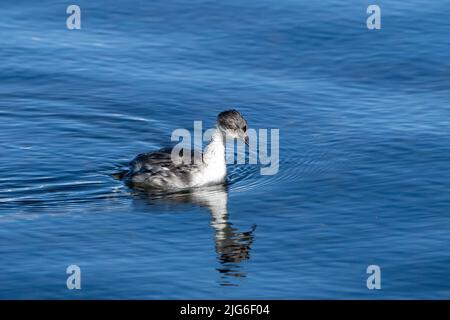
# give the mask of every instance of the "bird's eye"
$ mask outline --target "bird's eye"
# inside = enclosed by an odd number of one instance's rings
[[[244,126],[243,129],[244,132],[248,131],[247,130],[247,126]]]

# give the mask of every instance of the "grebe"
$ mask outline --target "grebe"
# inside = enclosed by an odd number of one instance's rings
[[[248,143],[247,128],[247,122],[239,112],[235,110],[228,110],[218,114],[216,125],[210,141],[202,155],[202,159],[197,163],[192,161],[187,162],[176,163],[172,160],[171,153],[171,149],[163,149],[158,151],[138,155],[130,164],[130,171],[124,175],[124,179],[127,184],[133,187],[142,188],[150,188],[166,190],[173,190],[190,188],[221,184],[225,182],[227,172],[225,158],[225,140],[227,136],[234,139],[241,139]]]

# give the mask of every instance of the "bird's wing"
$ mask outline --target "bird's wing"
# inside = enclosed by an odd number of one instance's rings
[[[189,163],[181,163],[177,164],[172,161],[171,154],[172,149],[163,149],[156,151],[138,155],[130,164],[130,171],[128,176],[128,180],[133,183],[137,184],[141,183],[146,184],[154,184],[160,186],[169,185],[175,181],[180,181],[180,184],[188,184],[192,172],[195,171],[197,166]]]

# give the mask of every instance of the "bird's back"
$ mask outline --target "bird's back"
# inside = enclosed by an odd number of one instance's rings
[[[145,153],[139,155],[130,162],[130,170],[125,177],[125,181],[130,185],[136,187],[170,189],[177,189],[188,188],[190,185],[191,175],[196,169],[195,165],[187,163],[183,163],[177,164],[172,161],[171,153],[173,149],[167,148],[153,152]]]

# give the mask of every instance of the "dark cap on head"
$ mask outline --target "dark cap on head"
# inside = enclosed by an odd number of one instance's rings
[[[243,117],[237,110],[233,109],[225,111],[224,111],[219,114],[217,118],[217,121],[218,125],[224,129],[235,130],[241,130],[245,132],[247,129],[247,123],[245,119]]]

